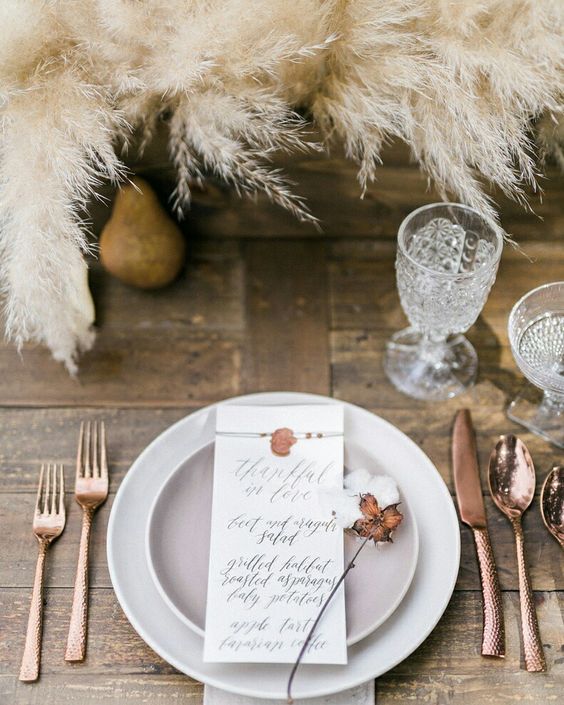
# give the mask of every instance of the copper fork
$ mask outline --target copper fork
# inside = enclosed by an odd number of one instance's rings
[[[33,521],[33,531],[39,544],[39,548],[24,650],[19,677],[20,681],[36,681],[39,675],[41,652],[43,595],[43,579],[45,562],[47,551],[50,545],[63,531],[66,519],[64,503],[64,473],[62,465],[49,464],[41,466],[39,483]]]
[[[83,520],[70,624],[65,655],[65,661],[84,661],[86,650],[88,611],[88,591],[89,543],[93,517],[96,510],[106,499],[108,494],[108,472],[104,423],[93,422],[81,423],[77,456],[75,498],[83,511]]]

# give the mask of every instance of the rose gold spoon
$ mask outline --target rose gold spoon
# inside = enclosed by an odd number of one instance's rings
[[[532,502],[536,483],[534,465],[528,450],[521,440],[512,435],[501,436],[490,458],[489,471],[489,486],[495,504],[511,521],[515,535],[516,542],[519,582],[522,635],[526,669],[531,672],[546,671],[546,666],[542,643],[540,637],[536,612],[530,579],[525,561],[523,532],[520,518]]]
[[[556,539],[562,548],[564,548],[564,466],[555,466],[548,474],[542,487],[540,503],[542,517],[545,525],[548,530]]]

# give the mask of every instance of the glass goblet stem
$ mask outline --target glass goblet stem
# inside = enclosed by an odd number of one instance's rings
[[[420,345],[419,343],[420,356],[422,360],[430,364],[436,365],[442,362],[444,358],[447,340],[446,336],[437,334],[429,331],[422,331]]]
[[[539,412],[548,416],[557,416],[562,415],[564,424],[564,395],[554,392],[544,391],[542,400],[539,406]]]

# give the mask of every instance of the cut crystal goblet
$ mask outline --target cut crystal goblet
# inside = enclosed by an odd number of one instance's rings
[[[414,211],[403,221],[399,229],[396,263],[397,284],[402,307],[411,326],[393,335],[387,344],[384,366],[388,377],[397,388],[408,395],[422,400],[441,400],[455,396],[473,384],[477,371],[477,353],[464,334],[478,318],[495,279],[503,245],[501,230],[488,223],[472,208],[459,204],[439,203],[425,206]]]
[[[543,285],[529,292],[515,304],[509,316],[508,331],[512,353],[519,368],[525,377],[536,387],[542,390],[542,398],[538,402],[526,388],[508,407],[509,418],[550,441],[559,447],[564,448],[564,280]]]

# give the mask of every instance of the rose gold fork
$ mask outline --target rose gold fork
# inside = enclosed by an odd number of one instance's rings
[[[86,649],[88,610],[88,565],[89,543],[93,517],[96,510],[106,499],[108,494],[108,473],[104,423],[82,422],[80,428],[79,443],[77,457],[75,498],[83,510],[83,519],[78,561],[69,631],[65,656],[65,660],[73,662],[84,660]]]
[[[19,677],[20,681],[34,681],[38,679],[41,654],[43,586],[44,567],[47,551],[50,545],[62,532],[65,526],[64,487],[64,477],[63,466],[47,464],[41,466],[39,483],[33,521],[33,531],[39,543],[39,548],[24,650]]]

